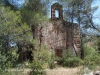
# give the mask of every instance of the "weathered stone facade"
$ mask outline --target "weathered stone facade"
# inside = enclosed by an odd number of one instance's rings
[[[57,3],[56,3],[52,5],[51,10],[51,22],[47,23],[43,23],[45,24],[42,26],[40,25],[36,27],[34,35],[35,35],[35,38],[37,41],[38,46],[45,45],[52,51],[56,51],[55,52],[56,55],[61,57],[65,49],[66,51],[69,47],[70,48],[73,50],[73,53],[78,54],[80,54],[80,40],[78,25],[73,23],[74,24],[64,21],[63,19],[63,15],[62,6]],[[59,18],[56,18],[55,15],[55,13],[56,15],[55,10],[58,10],[59,12]]]

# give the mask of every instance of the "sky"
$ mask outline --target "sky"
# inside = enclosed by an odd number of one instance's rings
[[[26,0],[8,0],[10,3],[18,7],[19,8],[22,6],[25,1]]]
[[[97,6],[98,6],[98,8],[96,12],[94,13],[94,17],[97,17],[93,19],[94,22],[98,24],[100,24],[100,0],[95,0],[95,1],[92,5],[92,7]],[[8,0],[10,3],[18,7],[19,8],[22,6],[25,1],[26,0]],[[49,18],[51,16],[49,12],[48,15],[49,13]],[[6,0],[1,0],[4,1]],[[57,15],[56,14],[56,16],[57,16]]]
[[[14,5],[19,8],[22,6],[23,6],[23,5],[25,1],[26,0],[8,0],[10,4]],[[3,0],[1,1],[5,4],[7,1],[6,0]]]
[[[95,10],[94,17],[97,17],[95,18],[94,19],[93,21],[98,24],[100,24],[100,0],[98,0],[94,2],[95,3],[91,5],[96,6],[98,6],[98,8],[96,12]]]

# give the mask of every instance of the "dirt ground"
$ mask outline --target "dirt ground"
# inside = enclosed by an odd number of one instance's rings
[[[79,73],[82,67],[75,67],[75,68],[65,68],[66,67],[58,66],[55,68],[54,69],[45,69],[44,71],[46,72],[46,75],[79,75]],[[27,69],[9,69],[9,72],[12,72],[12,74],[11,75],[17,74],[16,75],[30,75],[30,71],[32,70],[27,68]],[[13,73],[15,73],[13,74]],[[15,71],[15,72],[14,72]]]
[[[79,73],[82,67],[70,68],[58,67],[57,68],[51,69],[46,69],[46,75],[79,75]]]

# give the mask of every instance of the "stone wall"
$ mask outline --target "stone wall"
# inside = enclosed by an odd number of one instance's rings
[[[47,25],[41,26],[37,26],[37,28],[35,30],[35,35],[34,33],[35,37],[35,38],[38,42],[36,43],[38,43],[38,47],[44,45],[45,45],[51,50],[55,51],[56,55],[61,56],[61,55],[63,52],[63,50],[67,50],[69,47],[73,49],[74,49],[73,46],[74,46],[73,43],[74,41],[75,47],[78,42],[80,45],[80,41],[78,29],[78,25],[76,24],[75,23],[72,27],[72,24],[68,22],[57,20],[59,21],[53,21],[50,23],[44,23]],[[78,48],[77,51],[78,52],[79,52]]]

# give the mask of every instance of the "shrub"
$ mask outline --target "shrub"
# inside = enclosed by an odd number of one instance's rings
[[[65,60],[63,65],[67,67],[73,67],[80,66],[82,64],[82,60],[78,57],[72,57],[70,58],[70,57]]]
[[[41,47],[40,51],[39,48],[37,51],[33,51],[33,59],[34,59],[31,65],[30,66],[32,69],[32,75],[45,75],[44,69],[49,68],[53,68],[54,66],[54,57],[53,53],[54,55],[53,51],[51,54],[50,50],[48,50],[45,46]]]
[[[61,63],[64,67],[65,65],[66,59],[70,57],[72,57],[73,54],[72,53],[71,49],[66,49],[68,50],[64,50],[62,59],[59,61],[63,62]]]
[[[49,63],[49,68],[51,69],[55,68],[54,60],[51,60]]]
[[[95,67],[100,65],[100,55],[97,50],[96,50],[92,48],[88,47],[85,46],[85,51],[84,49],[85,55],[84,62],[84,66],[91,68],[91,69]]]
[[[95,52],[95,49],[91,47],[85,46],[84,47],[84,55],[85,57]]]
[[[48,66],[46,68],[50,66],[52,62],[53,65],[54,59],[54,52],[50,52],[50,50],[48,50],[48,48],[44,46],[40,48],[42,49],[41,50],[35,51],[33,53],[34,60],[37,60],[35,61],[39,60],[43,62],[48,64]]]
[[[70,57],[74,57],[75,56],[72,49],[70,48],[69,48],[63,52],[63,59],[69,58]]]
[[[45,75],[44,68],[43,69],[44,62],[40,61],[32,61],[34,62],[30,65],[32,69],[31,75]]]
[[[84,58],[84,65],[92,69],[93,68],[97,66],[100,66],[100,54],[99,53],[95,51],[96,52],[91,53]]]
[[[55,61],[57,61],[57,64],[61,65],[63,61],[62,58],[62,57],[55,56]]]
[[[16,64],[17,58],[16,54],[16,50],[13,50],[16,48],[11,49],[13,48],[9,48],[9,52],[8,50],[7,53],[5,53],[3,48],[1,44],[0,49],[0,75],[11,75],[11,73],[7,71],[8,69],[15,66]]]
[[[70,49],[66,50],[63,54],[63,59],[62,57],[61,61],[63,65],[63,66],[68,67],[75,67],[81,65],[83,63],[81,59],[80,58],[75,56],[73,53],[72,49]]]

